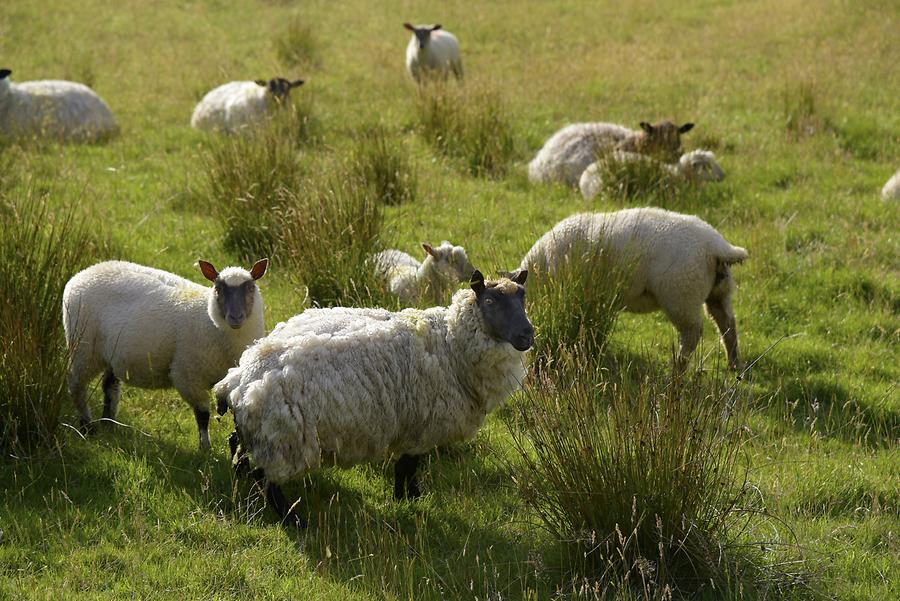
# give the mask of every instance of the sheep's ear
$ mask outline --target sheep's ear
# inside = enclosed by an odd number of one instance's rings
[[[693,123],[685,123],[685,124],[681,126],[678,130],[679,134],[683,134],[693,129],[694,125]]]
[[[255,80],[255,83],[260,86],[263,87],[268,87],[268,81],[259,79],[261,80]]]
[[[516,283],[524,286],[528,275],[528,271],[524,269],[520,269],[513,273],[510,277],[511,280]]]
[[[415,27],[411,24],[407,22],[403,24],[403,26],[404,28],[410,31],[415,31]]]
[[[290,86],[293,87],[298,87],[304,84],[304,80],[300,79],[302,80],[296,80],[290,83]]]
[[[253,266],[250,271],[250,275],[254,280],[258,280],[264,276],[267,271],[267,268],[269,260],[268,258],[264,258],[257,261]]]
[[[473,273],[470,281],[471,289],[478,295],[483,294],[486,288],[484,282],[484,277],[482,273],[476,269]]]
[[[647,122],[640,122],[640,126],[644,131],[648,133],[648,134],[653,133],[654,129],[652,125]]]
[[[203,260],[199,260],[198,263],[201,271],[205,278],[211,281],[215,282],[218,276],[218,272],[214,266],[210,263]]]
[[[439,24],[435,24],[431,29],[431,31],[436,31],[441,29],[443,25]]]
[[[425,250],[427,254],[431,255],[433,257],[437,258],[435,249],[429,244],[423,242],[422,245],[423,249]]]
[[[13,73],[10,69],[0,69],[0,80],[4,79],[8,77]]]

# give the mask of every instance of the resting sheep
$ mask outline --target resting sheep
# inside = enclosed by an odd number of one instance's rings
[[[383,309],[363,308],[309,309],[277,327],[243,354],[239,364],[214,388],[220,414],[231,408],[236,424],[231,446],[236,467],[248,459],[255,466],[254,475],[278,515],[298,525],[303,521],[290,512],[278,485],[326,465],[350,466],[396,455],[394,497],[419,496],[416,474],[418,456],[434,447],[472,438],[488,414],[518,388],[525,375],[524,354],[533,344],[533,328],[527,317],[524,302],[526,271],[486,283],[478,270],[471,278],[471,289],[457,291],[450,306],[389,312]]]
[[[272,109],[285,103],[292,88],[303,85],[303,80],[289,81],[283,78],[275,78],[268,81],[263,80],[249,81],[235,81],[219,86],[207,93],[195,108],[191,120],[191,126],[198,130],[238,133],[262,122]]]
[[[720,331],[730,369],[741,369],[735,318],[730,299],[735,288],[729,265],[741,262],[749,256],[745,249],[731,245],[711,226],[697,217],[653,208],[633,208],[610,213],[583,213],[573,215],[559,222],[533,245],[521,263],[521,268],[535,271],[535,277],[552,276],[565,262],[581,260],[585,253],[599,250],[623,272],[622,305],[626,311],[640,313],[663,310],[678,332],[679,344],[677,359],[678,368],[683,369],[702,336],[703,324],[700,308],[704,305]]]
[[[590,164],[595,162],[602,153],[615,149],[654,156],[665,161],[675,161],[681,150],[680,135],[693,128],[693,124],[689,123],[679,126],[667,120],[654,125],[644,122],[640,123],[641,131],[633,131],[620,125],[608,123],[577,123],[566,126],[549,138],[528,167],[530,181],[538,183],[563,182],[571,186],[577,186],[581,175]]]
[[[626,151],[616,150],[607,160],[625,164],[642,162],[651,165],[655,165],[674,177],[696,182],[707,181],[716,182],[724,179],[725,173],[715,160],[715,156],[712,152],[703,150],[696,150],[683,154],[677,163],[673,164],[660,162],[648,156]],[[587,199],[592,199],[598,194],[603,184],[602,173],[603,166],[602,161],[597,161],[589,166],[582,174],[579,181],[579,187],[583,197]]]
[[[380,252],[373,257],[377,275],[386,282],[391,293],[405,303],[410,303],[420,298],[428,298],[437,305],[446,303],[452,293],[460,283],[468,280],[474,270],[469,262],[465,249],[443,240],[440,246],[434,247],[427,243],[421,244],[427,255],[421,263],[407,253],[393,249]]]
[[[117,127],[111,111],[103,100],[88,87],[82,84],[68,81],[48,80],[12,83],[9,77],[13,71],[0,68],[0,139],[43,138],[64,141],[77,141],[94,142],[116,134]]]
[[[248,271],[238,267],[229,267],[219,272],[207,261],[198,262],[203,275],[215,284],[210,289],[168,272],[122,261],[110,261],[97,264],[78,273],[66,284],[63,297],[63,322],[70,355],[69,389],[79,413],[82,427],[88,429],[92,420],[86,394],[87,385],[93,377],[103,371],[104,418],[116,419],[121,380],[141,388],[175,388],[194,410],[202,449],[208,449],[209,389],[233,367],[246,347],[264,335],[263,301],[255,282],[266,273],[268,259],[261,259]]]
[[[898,170],[886,183],[882,189],[882,200],[900,200],[900,170]]]
[[[414,26],[408,22],[402,25],[413,34],[407,47],[406,56],[406,64],[409,74],[417,83],[421,83],[423,78],[432,75],[438,75],[445,78],[451,71],[458,80],[463,78],[463,69],[460,54],[458,40],[452,33],[442,30],[440,24]]]

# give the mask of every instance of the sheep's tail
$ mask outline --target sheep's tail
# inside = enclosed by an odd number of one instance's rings
[[[715,255],[717,259],[726,265],[730,265],[740,263],[747,259],[749,255],[748,251],[742,247],[734,246],[723,239],[716,249]]]

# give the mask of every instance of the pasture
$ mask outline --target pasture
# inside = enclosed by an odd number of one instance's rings
[[[675,581],[705,599],[816,598],[871,601],[900,598],[900,203],[881,200],[880,188],[900,166],[900,6],[891,1],[718,0],[607,2],[291,2],[287,0],[119,2],[0,2],[0,68],[12,68],[14,80],[65,79],[86,83],[110,105],[120,133],[104,143],[0,142],[0,288],[0,387],[9,394],[0,414],[5,437],[19,397],[29,412],[49,414],[51,435],[3,442],[0,464],[0,598],[331,599],[667,599]],[[391,463],[322,471],[285,488],[311,522],[302,534],[283,528],[248,483],[232,474],[228,450],[231,416],[210,423],[211,453],[198,452],[193,414],[175,391],[123,387],[118,424],[83,438],[61,373],[60,286],[81,267],[110,257],[133,261],[203,282],[196,260],[248,267],[263,254],[273,259],[261,286],[267,329],[316,303],[392,304],[365,273],[367,252],[394,247],[422,258],[421,242],[463,244],[473,265],[489,276],[515,268],[534,240],[570,213],[652,205],[701,217],[751,256],[733,270],[741,354],[752,366],[740,381],[728,370],[710,319],[684,386],[670,382],[675,331],[662,313],[596,318],[612,331],[593,347],[582,330],[573,345],[490,417],[471,443],[440,448],[423,461],[423,498],[393,501]],[[533,440],[524,427],[580,431],[572,420],[529,425],[529,415],[549,408],[635,431],[658,419],[662,448],[690,447],[691,431],[709,433],[696,460],[724,458],[700,484],[665,473],[654,482],[674,505],[703,502],[736,492],[722,545],[735,562],[713,586],[661,572],[688,568],[645,553],[632,563],[590,557],[610,532],[575,532],[571,541],[552,528],[534,500]],[[726,180],[667,193],[607,191],[589,202],[566,186],[530,184],[526,164],[551,134],[568,122],[607,121],[631,127],[665,118],[695,124],[682,145],[713,150]],[[190,112],[207,91],[224,82],[278,77],[306,80],[291,92],[293,119],[246,140],[235,141],[190,129]],[[419,92],[404,68],[406,22],[440,23],[459,38],[466,79]],[[528,296],[539,339],[556,314],[574,314],[607,287],[598,279],[591,288]],[[611,546],[629,552],[632,493],[611,488],[590,491],[625,535]],[[654,402],[675,404],[665,419],[645,408]],[[725,412],[734,431],[722,435],[715,424]],[[91,403],[98,416],[103,394],[95,384]],[[612,408],[598,415],[585,408],[601,400]],[[66,231],[58,253],[46,242]],[[41,382],[22,382],[22,370]]]

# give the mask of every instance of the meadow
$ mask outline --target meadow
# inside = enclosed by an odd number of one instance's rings
[[[675,590],[675,598],[884,600],[900,598],[900,204],[880,200],[880,188],[900,165],[899,7],[892,1],[721,0],[605,2],[290,2],[286,0],[0,2],[0,68],[12,68],[14,80],[68,79],[89,84],[113,109],[121,132],[106,143],[0,142],[0,277],[0,386],[8,395],[0,404],[0,598],[529,599],[671,599],[681,560],[656,556],[628,536],[634,498],[616,488],[627,472],[602,471],[611,453],[629,454],[628,476],[665,506],[691,506],[728,540],[696,552],[713,563],[719,550],[738,563]],[[650,204],[698,215],[751,255],[732,271],[739,286],[734,299],[742,354],[752,366],[739,380],[724,368],[724,354],[708,319],[686,383],[672,383],[673,328],[662,314],[613,316],[591,301],[611,289],[591,274],[575,274],[567,289],[530,292],[529,308],[540,338],[575,341],[550,363],[538,362],[531,381],[487,422],[472,443],[439,449],[423,461],[423,498],[394,502],[391,463],[320,472],[285,489],[309,513],[309,530],[297,534],[281,526],[250,485],[233,475],[228,451],[229,415],[210,423],[211,453],[197,451],[195,417],[174,390],[147,391],[124,386],[117,425],[84,438],[65,388],[59,304],[62,284],[81,267],[111,257],[153,266],[202,282],[196,260],[245,265],[267,253],[273,261],[262,285],[268,329],[313,303],[391,304],[363,267],[368,251],[394,247],[419,256],[422,241],[463,243],[473,264],[487,275],[514,268],[535,239],[566,215]],[[568,122],[607,121],[631,126],[664,118],[696,124],[683,146],[713,150],[727,175],[723,182],[666,194],[604,194],[590,202],[562,185],[529,184],[525,166],[547,137]],[[253,139],[230,142],[190,129],[191,110],[206,91],[226,81],[277,77],[306,80],[292,95],[291,118]],[[404,69],[405,21],[440,23],[459,38],[467,79],[420,93]],[[684,449],[704,470],[699,480],[642,478],[639,437],[662,449]],[[576,510],[611,526],[599,545],[546,510],[563,505],[570,472],[596,485]],[[596,442],[594,457],[540,456],[535,437],[552,447],[559,430]],[[103,395],[95,385],[91,402],[98,415]],[[705,503],[728,514],[703,515]]]

